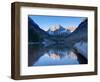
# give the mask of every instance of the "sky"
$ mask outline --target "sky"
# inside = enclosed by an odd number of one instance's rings
[[[49,16],[35,15],[29,15],[29,17],[31,17],[34,22],[38,24],[40,28],[46,31],[50,28],[50,26],[59,24],[60,25],[64,27],[64,28],[71,27],[78,27],[79,24],[85,19],[87,18],[83,17],[71,17],[67,16],[69,17],[65,16]]]

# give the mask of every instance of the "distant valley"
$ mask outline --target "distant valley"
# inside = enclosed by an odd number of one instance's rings
[[[66,43],[66,45],[71,46],[69,45],[73,45],[78,42],[83,41],[87,42],[87,32],[88,34],[87,29],[87,19],[80,23],[78,27],[77,28],[73,27],[65,28],[63,26],[59,25],[55,24],[57,25],[54,25],[50,26],[48,30],[46,31],[45,31],[39,27],[40,26],[33,21],[35,20],[32,20],[29,16],[28,19],[28,37],[29,43],[33,43],[37,42],[45,44],[47,44],[47,43],[51,45],[52,44],[62,43]]]

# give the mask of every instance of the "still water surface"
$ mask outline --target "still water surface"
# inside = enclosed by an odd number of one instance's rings
[[[79,64],[83,64],[87,63],[83,56],[80,55],[82,54],[75,53],[74,49],[73,48],[69,48],[64,45],[65,44],[61,45],[53,45],[45,47],[44,45],[36,44],[29,44],[28,47],[28,66],[46,66],[61,65],[70,65]]]

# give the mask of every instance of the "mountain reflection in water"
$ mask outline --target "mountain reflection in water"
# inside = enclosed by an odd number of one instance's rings
[[[66,65],[81,64],[86,64],[87,62],[85,58],[80,54],[78,53],[73,49],[67,47],[63,44],[64,45],[53,45],[46,47],[42,45],[38,44],[29,44],[28,47],[28,66],[45,66],[60,65]]]

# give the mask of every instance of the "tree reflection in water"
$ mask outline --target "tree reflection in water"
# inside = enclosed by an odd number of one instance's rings
[[[87,59],[85,59],[82,55],[77,52],[78,51],[74,49],[66,46],[64,44],[58,45],[52,45],[45,47],[44,45],[36,44],[29,44],[28,47],[28,66],[45,66],[60,65],[68,65],[83,64],[87,64]]]

